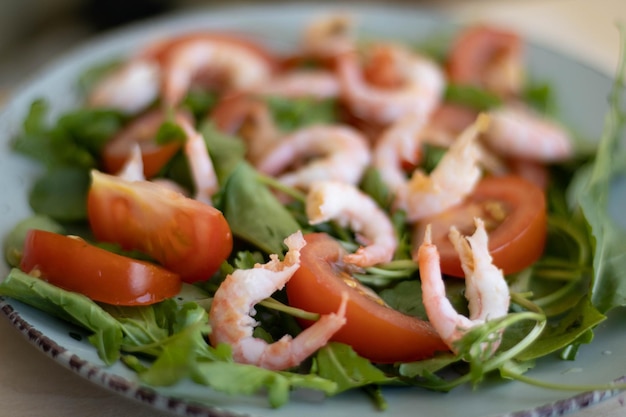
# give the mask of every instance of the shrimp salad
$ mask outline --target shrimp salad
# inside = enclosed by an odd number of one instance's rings
[[[424,44],[358,37],[350,15],[314,17],[298,36],[295,50],[279,51],[241,33],[208,30],[179,34],[145,44],[130,56],[92,68],[80,79],[83,105],[49,122],[46,100],[33,101],[22,131],[10,142],[15,151],[42,163],[44,172],[29,193],[32,216],[20,221],[5,239],[5,259],[12,269],[0,284],[0,294],[34,306],[83,328],[105,366],[120,362],[137,373],[138,381],[153,386],[171,386],[184,379],[234,395],[266,395],[272,408],[286,404],[293,389],[308,388],[332,396],[357,388],[370,395],[374,407],[385,409],[384,386],[403,386],[445,392],[465,383],[477,386],[490,375],[547,386],[523,374],[541,357],[552,356],[572,360],[610,310],[626,305],[623,277],[626,234],[607,214],[609,182],[625,171],[619,140],[625,120],[619,97],[625,81],[617,75],[605,132],[597,151],[587,153],[577,145],[576,133],[559,121],[550,88],[527,75],[523,39],[506,29],[480,24],[457,29],[435,48]],[[600,387],[622,387],[609,381]]]

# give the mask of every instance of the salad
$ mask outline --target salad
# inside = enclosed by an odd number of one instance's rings
[[[287,55],[240,34],[217,32],[188,33],[152,43],[132,56],[91,69],[80,81],[85,105],[49,123],[46,101],[35,101],[12,147],[42,163],[45,173],[33,186],[28,200],[35,214],[19,223],[5,240],[5,256],[13,269],[0,285],[0,292],[89,330],[89,339],[106,365],[122,361],[146,384],[164,387],[185,379],[231,394],[252,394],[264,389],[273,408],[287,403],[292,388],[312,388],[330,396],[355,388],[367,391],[377,408],[385,408],[383,386],[404,386],[443,391],[465,384],[478,384],[491,374],[545,386],[523,374],[540,358],[551,354],[574,360],[579,345],[591,342],[594,330],[610,310],[625,304],[621,278],[624,233],[607,214],[609,183],[620,174],[621,92],[624,79],[617,79],[605,133],[595,154],[577,148],[575,134],[559,124],[549,88],[524,78],[523,42],[516,34],[484,25],[463,29],[443,46],[354,38],[346,16],[332,16],[311,22],[302,34],[301,48]]]

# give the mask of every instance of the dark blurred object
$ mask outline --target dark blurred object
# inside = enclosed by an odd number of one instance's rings
[[[86,0],[82,9],[82,14],[87,22],[92,25],[95,30],[103,30],[142,19],[165,13],[174,9],[176,5],[176,0]]]

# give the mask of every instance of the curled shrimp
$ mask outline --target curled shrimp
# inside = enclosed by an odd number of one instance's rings
[[[406,211],[408,221],[414,222],[426,217],[439,213],[461,202],[474,188],[481,176],[481,170],[479,166],[480,154],[476,141],[479,133],[488,127],[488,116],[480,114],[473,125],[469,126],[451,146],[428,177],[422,170],[416,170],[409,181],[399,188],[396,197],[396,207]]]
[[[283,261],[279,261],[277,255],[272,255],[270,261],[263,265],[257,264],[253,269],[237,270],[229,275],[216,291],[209,314],[209,320],[212,330],[209,336],[212,344],[225,343],[231,345],[234,361],[241,363],[246,363],[273,370],[280,370],[296,366],[317,350],[326,344],[330,339],[346,322],[345,315],[348,297],[343,297],[337,313],[323,315],[310,327],[304,330],[296,338],[286,335],[276,342],[269,344],[263,340],[253,337],[253,331],[256,321],[251,316],[254,312],[254,305],[281,289],[300,266],[300,251],[306,243],[300,232],[296,232],[284,240],[288,250]]]
[[[383,124],[388,124],[405,116],[412,114],[427,119],[439,103],[445,84],[445,79],[442,70],[432,61],[398,45],[387,44],[378,48],[386,48],[390,57],[387,61],[393,66],[393,70],[397,72],[399,81],[398,85],[383,88],[373,85],[366,80],[362,71],[360,61],[356,52],[342,55],[338,60],[338,72],[345,100],[353,113],[358,117],[371,120]]]
[[[488,248],[488,237],[482,220],[475,218],[476,230],[472,236],[464,237],[453,227],[450,233],[450,238],[456,250],[459,254],[466,281],[465,295],[468,300],[469,318],[457,313],[447,298],[439,264],[439,254],[436,247],[431,240],[429,225],[426,229],[424,240],[418,251],[418,261],[422,287],[423,302],[430,322],[443,340],[452,351],[456,352],[455,344],[473,327],[508,314],[510,299],[508,286],[501,270],[494,266]],[[494,335],[487,345],[482,347],[492,353],[496,350],[500,342],[500,337]]]
[[[484,140],[488,146],[501,155],[546,163],[562,161],[571,157],[573,153],[573,143],[568,133],[563,128],[552,121],[535,114],[529,110],[521,107],[507,106],[490,111],[490,125],[484,135]]]
[[[113,108],[128,114],[135,114],[149,106],[159,96],[161,71],[157,62],[145,59],[135,59],[115,70],[98,82],[90,93],[87,99],[88,105],[95,107]]]
[[[278,180],[286,185],[307,190],[312,182],[323,180],[334,180],[354,184],[358,182],[370,161],[370,153],[367,141],[359,132],[346,126],[334,125],[317,125],[298,130],[282,139],[278,144],[265,155],[257,165],[259,171],[269,175],[277,176]],[[281,174],[296,162],[312,158],[310,162],[293,171]]]
[[[167,105],[176,106],[183,98],[189,89],[195,77],[202,74],[217,75],[229,88],[240,89],[251,88],[268,79],[272,71],[272,66],[267,59],[247,47],[234,42],[229,42],[222,39],[209,37],[195,37],[183,42],[176,43],[163,59],[163,83],[162,90],[163,100]]]
[[[397,241],[392,223],[386,214],[369,195],[365,194],[352,185],[335,181],[320,181],[312,184],[306,198],[306,211],[310,224],[316,224],[334,219],[342,227],[350,227],[357,235],[357,240],[363,245],[356,252],[345,256],[343,261],[362,267],[366,267],[392,260],[397,246]]]
[[[120,171],[115,175],[118,177],[130,182],[137,181],[148,181],[144,174],[144,166],[142,156],[141,148],[139,144],[135,143],[132,147],[129,156]],[[186,190],[176,182],[165,178],[155,178],[150,181],[159,184],[168,189],[183,195],[187,196]]]
[[[185,114],[175,114],[174,119],[178,126],[182,129],[185,134],[185,140],[184,151],[189,163],[192,177],[196,190],[196,194],[193,198],[207,204],[212,204],[211,197],[218,191],[219,186],[213,164],[207,149],[206,144],[202,136],[193,126],[191,121]],[[132,147],[129,156],[121,169],[116,175],[129,181],[141,181],[146,180],[144,173],[144,167],[140,145],[136,142]],[[174,182],[161,179],[157,179],[152,182],[160,182],[164,184],[169,188],[181,193],[185,194],[182,188]]]

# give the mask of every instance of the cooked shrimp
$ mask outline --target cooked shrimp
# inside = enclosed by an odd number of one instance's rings
[[[335,14],[337,15],[325,16],[313,20],[305,30],[303,38],[303,47],[305,54],[321,58],[331,58],[353,50],[355,43],[353,33],[353,20],[347,14]]]
[[[132,146],[130,154],[127,160],[120,171],[115,175],[127,181],[142,181],[146,180],[144,173],[144,166],[142,158],[141,148],[139,144],[136,143]]]
[[[189,89],[194,78],[204,72],[221,77],[225,80],[225,85],[230,88],[239,89],[251,88],[268,79],[272,71],[272,67],[266,58],[239,44],[209,37],[196,37],[174,45],[164,58],[163,67],[163,100],[167,105],[174,106],[180,102]]]
[[[362,267],[366,267],[392,260],[397,246],[397,241],[392,223],[386,214],[369,195],[365,194],[352,185],[335,181],[320,181],[312,184],[306,198],[306,211],[310,224],[317,224],[331,220],[336,221],[341,227],[348,227],[357,234],[357,241],[363,245],[355,253],[346,255],[343,261]]]
[[[333,72],[322,70],[301,70],[297,71],[291,71],[271,78],[253,90],[254,93],[264,95],[290,97],[290,98],[307,97],[321,99],[338,97],[340,92],[340,85],[337,77]]]
[[[196,190],[195,199],[211,205],[211,198],[219,188],[216,174],[203,137],[194,127],[192,119],[185,113],[178,112],[173,115],[174,122],[183,130],[185,137],[184,150],[190,166],[191,174]],[[131,149],[131,152],[124,165],[117,175],[129,180],[145,180],[144,167],[139,142],[145,142],[145,138],[154,138],[160,125],[167,119],[163,113],[157,112],[138,119],[125,134],[129,137],[122,139],[130,141],[134,139],[135,143]],[[182,191],[181,187],[176,187],[172,181],[166,181],[169,187],[178,191]]]
[[[395,122],[382,132],[380,137],[376,142],[372,154],[372,165],[378,169],[382,180],[393,194],[408,181],[403,168],[404,162],[414,166],[418,164],[421,158],[421,148],[424,143],[442,147],[448,147],[455,141],[446,134],[441,134],[438,126],[433,125],[432,120],[427,122],[423,118],[410,115]]]
[[[481,170],[479,166],[480,153],[475,143],[480,132],[485,130],[488,124],[488,116],[480,115],[473,124],[465,130],[449,149],[429,176],[419,169],[414,172],[410,180],[399,188],[396,197],[396,207],[406,211],[408,221],[414,222],[426,217],[439,213],[461,202],[474,188],[481,176]]]
[[[514,157],[548,163],[566,160],[573,155],[573,142],[566,130],[552,121],[535,114],[528,110],[520,107],[506,106],[494,110],[490,112],[491,123],[484,136],[485,143],[501,155]]]
[[[296,338],[286,335],[276,342],[269,344],[263,340],[253,337],[253,330],[256,322],[252,316],[255,312],[254,305],[281,289],[300,266],[300,250],[306,245],[301,233],[297,232],[285,239],[288,250],[283,262],[279,261],[277,255],[272,255],[270,261],[263,265],[257,264],[253,269],[237,270],[229,275],[216,291],[209,314],[209,322],[213,331],[209,336],[212,344],[225,343],[231,345],[234,361],[241,363],[253,364],[267,369],[280,370],[296,366],[325,344],[347,322],[345,317],[347,298],[343,297],[341,305],[336,313],[324,315],[310,327],[304,330]]]
[[[212,197],[217,191],[219,187],[217,176],[204,139],[202,135],[193,126],[187,119],[182,118],[178,118],[177,123],[182,128],[186,135],[186,139],[184,151],[189,163],[192,177],[196,191],[194,199],[212,205]]]
[[[472,236],[464,237],[453,227],[450,233],[450,238],[456,250],[459,254],[466,281],[465,295],[468,300],[469,318],[458,314],[447,298],[440,268],[438,250],[431,240],[430,227],[427,227],[424,240],[418,251],[418,261],[422,287],[423,302],[430,322],[443,340],[456,353],[455,343],[459,340],[473,327],[506,315],[508,311],[510,299],[508,287],[501,270],[494,266],[488,248],[488,237],[482,220],[475,218],[476,230]],[[494,335],[485,349],[491,353],[496,350],[500,342],[499,336]]]
[[[279,181],[289,186],[297,187],[306,190],[312,182],[322,180],[334,180],[354,184],[358,182],[370,161],[370,153],[367,141],[359,132],[346,126],[332,125],[317,125],[298,130],[281,140],[257,165],[258,170],[266,174],[276,176]],[[294,164],[313,157],[310,162],[291,172],[280,174]]]
[[[132,147],[130,155],[121,170],[115,175],[127,181],[147,181],[144,175],[144,166],[142,158],[141,148],[139,144],[136,144]],[[188,196],[186,190],[176,182],[165,178],[155,178],[149,181],[157,183],[171,190],[183,195]]]
[[[113,108],[128,114],[135,114],[149,106],[158,97],[160,88],[160,77],[161,73],[159,65],[155,61],[135,59],[129,62],[106,76],[96,85],[87,98],[88,104],[93,107],[102,107]]]
[[[443,72],[435,63],[400,46],[388,44],[383,47],[389,48],[395,70],[399,72],[400,84],[396,86],[383,88],[370,84],[363,75],[359,58],[356,53],[344,54],[338,60],[338,72],[346,102],[353,113],[358,117],[368,119],[383,124],[387,124],[411,114],[427,119],[439,103],[445,84],[445,80]]]

